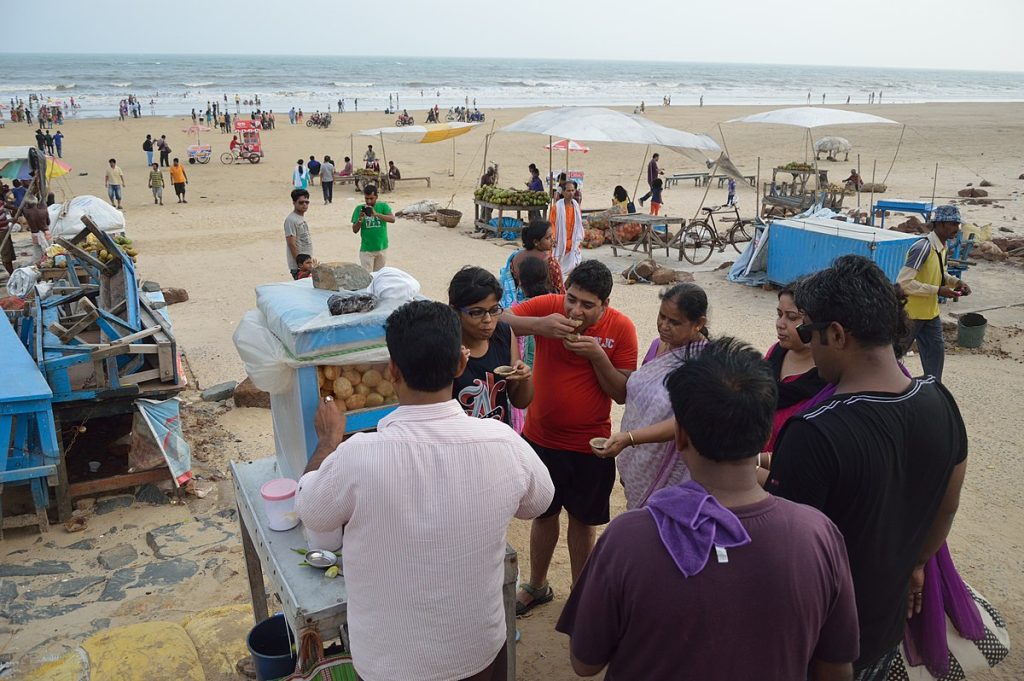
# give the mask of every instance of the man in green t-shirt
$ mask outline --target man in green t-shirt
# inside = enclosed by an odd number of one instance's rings
[[[364,204],[356,207],[352,216],[352,226],[353,232],[361,235],[360,264],[369,271],[376,271],[385,266],[385,259],[388,246],[387,223],[395,223],[395,218],[390,207],[385,203],[377,201],[378,193],[375,185],[370,184],[364,187]]]

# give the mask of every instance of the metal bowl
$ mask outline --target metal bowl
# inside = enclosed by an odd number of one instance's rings
[[[334,566],[338,563],[338,556],[331,551],[319,549],[306,551],[305,558],[306,562],[310,565],[317,568],[324,569]]]

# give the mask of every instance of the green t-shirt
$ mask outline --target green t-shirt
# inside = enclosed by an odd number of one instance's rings
[[[360,252],[375,252],[387,250],[388,246],[387,223],[379,218],[370,216],[364,217],[360,231],[361,241]],[[388,215],[393,214],[388,204],[379,201],[373,206],[377,214]],[[353,212],[352,219],[353,224],[357,223],[365,203],[357,206]]]

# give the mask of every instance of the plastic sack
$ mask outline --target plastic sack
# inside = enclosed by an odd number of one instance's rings
[[[125,221],[123,212],[119,211],[103,199],[89,195],[81,195],[61,204],[55,204],[49,207],[50,230],[54,238],[59,237],[72,238],[84,229],[84,225],[81,220],[82,215],[88,215],[100,230],[110,233],[125,233]]]
[[[441,204],[432,200],[422,200],[405,207],[397,213],[400,215],[418,215],[422,216],[434,213],[437,209],[441,207]]]
[[[279,340],[269,329],[264,314],[259,310],[249,310],[243,317],[233,335],[233,340],[237,351],[245,366],[247,374],[258,388],[271,394],[284,393],[291,390],[294,379],[294,372],[288,363],[287,353]]]
[[[419,282],[410,275],[399,269],[391,267],[385,267],[372,274],[373,280],[368,290],[381,301],[397,301],[408,302],[419,296],[421,288]]]
[[[10,295],[25,299],[32,291],[39,279],[40,275],[39,269],[33,266],[28,266],[15,269],[8,279],[7,285],[7,289]]]

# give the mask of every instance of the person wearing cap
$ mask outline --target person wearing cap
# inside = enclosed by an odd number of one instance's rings
[[[947,272],[947,240],[954,238],[960,229],[961,217],[957,206],[949,204],[936,207],[932,214],[929,233],[914,244],[908,252],[905,264],[897,278],[897,283],[907,299],[905,308],[910,320],[910,328],[904,344],[908,347],[916,339],[924,373],[941,381],[944,361],[944,341],[938,301],[939,296],[954,299],[971,293],[970,287]]]

